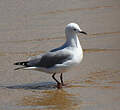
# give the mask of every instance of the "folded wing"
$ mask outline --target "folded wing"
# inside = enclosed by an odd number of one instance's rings
[[[55,66],[57,64],[61,64],[66,61],[71,59],[72,57],[73,56],[69,53],[64,53],[60,51],[61,52],[49,52],[45,54],[40,57],[35,59],[35,58],[32,60],[28,61],[27,65],[31,67],[40,67],[49,68]]]

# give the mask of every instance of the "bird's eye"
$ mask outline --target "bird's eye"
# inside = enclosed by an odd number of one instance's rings
[[[72,30],[76,31],[76,29],[74,29]]]

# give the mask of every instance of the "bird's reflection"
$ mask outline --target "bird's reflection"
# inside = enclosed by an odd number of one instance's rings
[[[63,90],[48,90],[50,91],[46,90],[48,91],[43,91],[42,93],[42,97],[40,93],[40,95],[36,95],[24,97],[24,99],[22,101],[22,105],[25,106],[34,106],[38,107],[36,106],[41,106],[42,108],[46,107],[44,108],[55,110],[69,110],[77,105],[77,101],[76,103],[74,95],[70,94]]]

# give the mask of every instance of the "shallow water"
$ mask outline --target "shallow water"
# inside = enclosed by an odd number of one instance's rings
[[[120,6],[120,2],[117,0],[86,0],[74,1],[66,0],[56,1],[58,0],[30,1],[6,0],[4,1],[0,1],[0,62],[0,110],[66,110],[119,110],[120,106],[120,42],[120,22],[119,24],[120,16],[119,10]],[[52,80],[51,75],[45,74],[41,72],[31,71],[14,71],[15,65],[14,67],[13,63],[20,60],[26,60],[30,56],[41,54],[51,49],[59,46],[64,43],[65,39],[64,34],[64,26],[70,22],[75,22],[79,24],[82,29],[88,33],[88,36],[80,35],[79,34],[79,38],[84,51],[84,58],[82,62],[79,66],[68,72],[64,74],[64,79],[67,86],[63,87],[63,89],[59,90],[56,89],[56,83]],[[56,76],[59,78],[59,75]]]

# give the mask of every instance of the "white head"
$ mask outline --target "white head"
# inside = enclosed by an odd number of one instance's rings
[[[81,30],[78,24],[74,23],[71,23],[67,25],[65,29],[66,36],[68,36],[70,34],[74,35],[75,34],[80,33],[87,34],[87,33]]]

